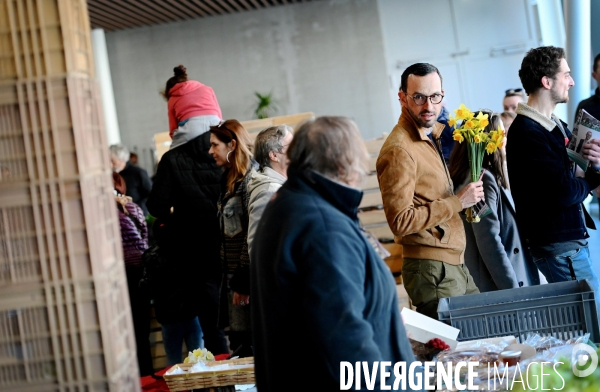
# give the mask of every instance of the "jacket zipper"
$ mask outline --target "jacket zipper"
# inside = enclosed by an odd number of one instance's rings
[[[449,175],[448,169],[444,160],[443,157],[440,144],[440,139],[438,138],[433,137],[435,149],[440,159],[448,180],[448,184],[452,195],[454,195],[452,183],[451,179]]]

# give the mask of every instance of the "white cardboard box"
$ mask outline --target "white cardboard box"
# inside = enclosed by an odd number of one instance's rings
[[[405,327],[409,337],[414,340],[422,343],[426,343],[432,339],[439,338],[449,345],[452,350],[455,349],[458,343],[456,340],[460,330],[441,322],[414,311],[408,308],[404,308],[401,312]]]

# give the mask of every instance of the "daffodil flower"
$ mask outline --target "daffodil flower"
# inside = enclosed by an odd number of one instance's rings
[[[494,142],[489,142],[487,145],[486,150],[488,154],[491,154],[495,152],[497,148],[496,144],[492,143]]]
[[[479,126],[482,130],[483,129],[489,124],[488,114],[483,114],[480,110],[479,114],[475,117],[479,124]]]
[[[448,121],[448,124],[449,126],[454,128],[457,124],[457,120],[451,116],[450,117]]]
[[[472,114],[468,108],[463,104],[461,104],[458,109],[454,111],[456,115],[456,119],[459,120],[464,120],[469,118],[472,117]]]

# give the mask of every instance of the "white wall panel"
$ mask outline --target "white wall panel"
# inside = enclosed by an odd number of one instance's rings
[[[374,138],[390,130],[394,122],[388,91],[389,84],[385,62],[377,3],[370,0],[335,0],[294,5],[115,32],[106,35],[122,140],[128,146],[149,149],[153,133],[168,131],[166,102],[159,95],[174,66],[181,64],[187,66],[189,77],[210,85],[215,90],[225,118],[251,119],[255,103],[254,92],[273,92],[279,108],[278,115],[309,111],[322,115],[344,115],[354,119],[365,138]],[[148,150],[141,159],[145,167],[151,169]]]

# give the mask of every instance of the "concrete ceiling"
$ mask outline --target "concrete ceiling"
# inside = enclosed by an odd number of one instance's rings
[[[309,2],[318,0],[87,0],[91,28],[101,28],[107,31],[113,31],[142,26],[146,26],[172,22],[234,13],[287,5],[296,3]]]

